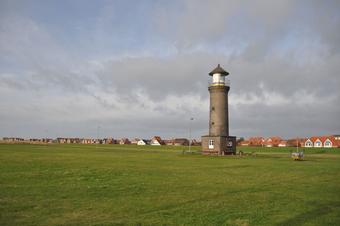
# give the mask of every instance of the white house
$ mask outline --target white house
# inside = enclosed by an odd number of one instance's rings
[[[137,142],[137,145],[146,145],[147,143],[147,141],[142,139],[138,139],[140,140]]]
[[[314,147],[322,147],[323,145],[322,146],[322,141],[321,140],[317,138],[314,142]]]
[[[150,144],[153,145],[163,145],[164,143],[159,136],[154,136],[151,140]]]
[[[338,147],[339,145],[339,144],[335,138],[334,136],[322,136],[318,137],[312,137],[306,140],[305,145],[305,147],[326,147],[324,148]]]
[[[137,145],[139,140],[141,140],[139,138],[135,138],[131,140],[131,144]]]
[[[309,139],[307,139],[304,145],[304,147],[313,147],[313,142]]]
[[[327,138],[324,143],[324,147],[327,148],[333,147],[333,145],[332,141],[328,138]]]

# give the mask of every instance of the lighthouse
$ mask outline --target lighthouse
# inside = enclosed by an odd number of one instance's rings
[[[225,78],[230,74],[226,71],[219,65],[208,74],[213,78],[208,87],[210,98],[209,123],[209,134],[202,137],[202,153],[206,155],[225,155],[232,154],[236,153],[236,137],[232,136],[229,136],[229,124],[228,101],[228,93],[230,89],[230,82]]]

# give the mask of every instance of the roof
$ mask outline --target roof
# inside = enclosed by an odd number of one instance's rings
[[[282,140],[282,138],[277,136],[272,136],[274,137],[270,137],[269,139],[274,140]]]
[[[163,140],[162,140],[160,136],[155,136],[150,140],[153,142],[155,142],[155,139],[159,144],[164,145],[165,144]]]
[[[214,74],[218,73],[219,74],[224,75],[226,76],[230,74],[221,67],[220,68],[220,64],[218,64],[218,66],[208,74],[211,76]]]
[[[249,145],[250,143],[250,141],[246,140],[239,142],[240,145]]]
[[[162,140],[160,136],[155,136],[151,139],[156,140],[159,142],[163,141]]]
[[[275,136],[273,137],[267,138],[264,143],[267,144],[272,144],[277,145],[283,140],[279,137]]]
[[[182,143],[189,142],[189,140],[185,138],[176,138],[172,141],[175,143]]]
[[[314,143],[318,140],[320,140],[323,144],[327,139],[329,140],[334,144],[336,143],[334,137],[335,136],[314,136],[316,137],[312,137],[308,140],[310,140]]]

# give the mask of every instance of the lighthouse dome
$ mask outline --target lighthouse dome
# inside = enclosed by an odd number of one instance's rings
[[[213,74],[218,74],[226,76],[230,74],[221,67],[220,68],[220,64],[217,64],[219,65],[208,74],[211,76],[213,76]]]

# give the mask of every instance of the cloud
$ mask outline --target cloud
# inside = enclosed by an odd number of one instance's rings
[[[89,14],[90,19],[82,21],[85,16],[78,12],[64,14],[60,11],[52,13],[52,18],[44,18],[42,11],[53,11],[48,4],[40,6],[40,15],[35,9],[18,4],[6,3],[6,10],[2,10],[0,25],[0,135],[42,136],[47,129],[52,136],[96,136],[97,125],[101,125],[103,136],[134,136],[147,137],[157,134],[168,137],[187,136],[190,116],[196,118],[191,126],[195,137],[206,134],[208,129],[208,74],[219,62],[230,74],[231,85],[230,96],[230,133],[239,136],[264,135],[301,136],[336,133],[340,127],[338,118],[340,102],[338,67],[340,60],[339,46],[340,40],[338,8],[338,1],[319,2],[315,1],[253,1],[248,3],[237,1],[187,1],[165,3],[132,4],[128,2],[112,3],[106,6],[103,2],[97,6],[86,3],[86,9],[79,5],[75,5]],[[128,16],[123,14],[129,8]]]

